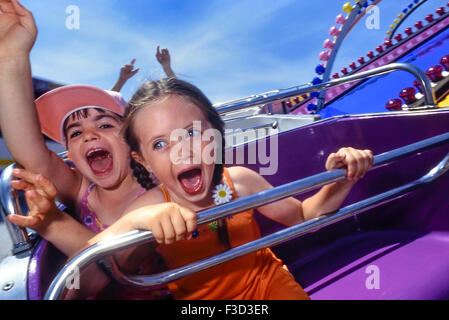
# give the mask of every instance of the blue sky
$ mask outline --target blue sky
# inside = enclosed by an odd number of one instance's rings
[[[150,0],[22,0],[23,4],[33,12],[39,28],[38,39],[31,56],[34,76],[67,84],[84,83],[107,89],[111,88],[117,78],[121,66],[135,58],[140,72],[126,84],[122,92],[127,100],[144,80],[160,78],[164,73],[154,57],[157,45],[169,48],[172,58],[172,67],[179,77],[192,82],[204,91],[214,103],[272,90],[306,83],[316,76],[314,70],[319,61],[318,55],[323,49],[323,41],[330,37],[327,30],[335,24],[335,17],[341,12],[345,1],[327,0]],[[336,63],[336,71],[363,56],[382,42],[386,31],[393,20],[412,0],[384,0],[379,4],[380,14],[380,29],[367,29],[364,18],[346,39]],[[434,13],[436,8],[445,5],[448,1],[430,0],[412,15],[410,19],[401,26],[401,31],[429,13]],[[76,5],[80,11],[80,30],[66,29],[67,9],[69,5]]]

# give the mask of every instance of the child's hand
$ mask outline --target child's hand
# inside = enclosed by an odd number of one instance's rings
[[[170,65],[170,55],[168,49],[162,49],[162,51],[160,51],[160,46],[158,46],[157,49],[156,57],[158,61],[161,65]]]
[[[128,80],[136,74],[138,73],[139,69],[140,68],[134,69],[134,64],[136,60],[137,59],[133,59],[130,63],[125,65],[121,68],[120,75],[120,79],[127,81]]]
[[[23,53],[28,55],[32,48],[36,39],[37,34],[37,30],[32,13],[25,8],[16,0],[0,0],[0,10],[2,11],[0,15],[0,56],[8,57]]]
[[[22,169],[14,169],[13,173],[16,178],[19,178],[23,180],[14,180],[9,184],[16,190],[21,190],[25,191],[25,196],[29,209],[28,216],[16,215],[12,215],[8,216],[9,221],[22,227],[30,228],[35,230],[40,234],[44,233],[46,228],[54,219],[58,217],[59,212],[54,201],[57,192],[55,186],[48,180],[40,174],[34,174]]]
[[[153,235],[158,243],[163,244],[170,244],[183,239],[191,239],[191,234],[196,228],[197,219],[196,218],[196,213],[187,208],[182,207],[174,203],[162,203],[155,205],[149,205],[138,209],[127,214],[126,218],[130,220],[132,228],[152,231]]]
[[[354,182],[363,177],[368,170],[372,167],[373,163],[373,154],[371,150],[361,150],[348,147],[346,148],[341,148],[335,153],[330,154],[326,162],[326,169],[329,171],[335,169],[340,169],[346,166],[347,174],[347,179],[352,182]]]

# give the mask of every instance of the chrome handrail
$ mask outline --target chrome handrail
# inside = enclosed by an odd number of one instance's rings
[[[30,229],[30,230],[19,226],[10,222],[7,217],[13,214],[23,214],[22,209],[26,209],[27,207],[24,197],[18,195],[22,193],[16,191],[9,185],[13,178],[13,170],[17,164],[15,163],[5,168],[1,173],[0,178],[0,192],[1,212],[5,225],[7,228],[12,244],[12,254],[15,255],[19,254],[32,248],[37,237],[37,233]],[[67,156],[67,152],[65,151],[58,154],[63,160],[70,163],[66,156]]]
[[[244,132],[245,131],[250,130],[267,129],[276,129],[280,126],[279,125],[278,121],[272,121],[274,122],[263,124],[262,124],[250,127],[249,127],[238,129]]]
[[[339,169],[321,173],[248,196],[213,208],[202,211],[197,214],[197,221],[199,225],[253,208],[268,204],[294,195],[312,190],[332,182],[343,180],[346,174],[345,170]],[[92,262],[97,261],[108,256],[114,251],[133,247],[154,240],[151,232],[135,230],[97,243],[84,250],[72,258],[62,269],[54,279],[46,293],[45,299],[54,300],[64,296],[68,279],[79,273]],[[372,169],[386,163],[406,157],[419,152],[445,144],[449,143],[449,132],[427,139],[375,156]],[[319,221],[325,219],[320,217],[302,224],[285,229],[290,238],[292,229],[299,232],[305,232],[301,228],[305,226],[316,228],[320,226]],[[195,272],[193,266],[185,266],[181,273],[177,268],[170,277],[163,275],[164,279],[179,277]],[[445,164],[440,163],[440,169],[432,169],[430,173],[435,177],[441,175],[442,170],[447,170],[447,164],[448,156],[445,157]],[[201,270],[210,266],[211,261],[200,261]],[[229,255],[234,257],[235,252],[241,249],[233,248],[230,254],[222,253],[220,257]],[[326,225],[332,222],[333,215],[324,221]],[[281,230],[275,237],[284,236]],[[426,176],[422,183],[430,181]],[[258,239],[265,244],[267,240]],[[406,185],[407,190],[413,186]],[[391,193],[400,187],[386,193]],[[371,204],[367,202],[365,208]],[[245,248],[251,244],[244,244]],[[364,201],[372,201],[371,198]],[[130,280],[131,282],[137,279],[133,276],[134,280]]]
[[[423,88],[424,100],[426,105],[432,107],[436,106],[436,97],[429,80],[423,71],[412,64],[406,63],[394,63],[358,73],[349,76],[343,77],[319,84],[297,89],[291,91],[278,93],[268,97],[257,97],[250,100],[251,101],[239,102],[234,104],[218,107],[217,110],[220,114],[238,110],[272,102],[308,93],[339,86],[344,84],[377,76],[401,70],[406,71],[414,75],[418,80]]]
[[[129,275],[123,273],[113,259],[103,262],[109,272],[119,283],[136,287],[157,287],[206,269],[264,248],[274,246],[300,236],[303,236],[335,223],[353,216],[381,204],[399,195],[411,191],[424,184],[432,182],[449,170],[449,152],[442,161],[425,175],[419,179],[405,185],[385,192],[340,209],[332,214],[322,215],[318,217],[284,229],[237,247],[233,248],[209,258],[204,259],[178,268],[152,275]]]
[[[12,214],[22,214],[20,199],[17,194],[10,185],[12,174],[15,164],[11,164],[3,170],[0,176],[0,189],[1,211],[4,222],[10,236],[12,244],[12,248],[11,251],[13,255],[19,254],[32,248],[33,244],[33,240],[31,234],[28,233],[27,229],[18,226],[10,222],[7,217]]]

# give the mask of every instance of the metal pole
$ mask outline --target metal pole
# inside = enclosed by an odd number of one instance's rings
[[[199,225],[253,208],[271,203],[291,196],[297,194],[312,190],[329,183],[341,180],[345,178],[346,172],[340,169],[321,173],[267,190],[209,209],[199,212],[197,216]],[[101,259],[109,255],[114,251],[129,248],[155,239],[150,231],[140,231],[136,230],[131,232],[103,241],[97,243],[86,249],[77,255],[68,262],[54,279],[45,295],[45,299],[58,299],[65,294],[67,280],[76,272],[80,272],[87,266],[94,261]],[[416,153],[445,144],[449,142],[449,132],[414,143],[376,156],[374,158],[374,163],[372,169],[386,163],[403,158]],[[312,223],[316,220],[312,220],[305,223]],[[447,170],[447,164],[442,166]],[[444,160],[448,162],[448,156]],[[431,169],[431,173],[435,171]]]
[[[408,72],[414,75],[418,80],[423,88],[424,100],[426,105],[430,107],[435,107],[436,103],[436,97],[429,80],[423,71],[412,64],[404,63],[394,63],[344,77],[316,85],[296,89],[286,92],[281,92],[272,96],[255,98],[251,100],[217,108],[218,113],[225,113],[272,102],[294,96],[302,95],[302,94],[331,88],[355,81],[361,80],[389,73],[400,70]]]

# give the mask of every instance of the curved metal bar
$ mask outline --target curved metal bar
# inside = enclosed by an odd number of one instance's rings
[[[341,209],[333,214],[324,215],[274,233],[237,247],[231,249],[209,258],[184,266],[164,272],[153,275],[144,275],[140,276],[132,275],[128,275],[121,272],[117,265],[112,262],[109,268],[113,268],[112,273],[115,279],[121,283],[137,287],[151,287],[160,286],[217,265],[239,257],[267,247],[271,247],[297,237],[305,235],[360,213],[385,202],[396,196],[400,195],[415,189],[424,184],[432,182],[449,170],[449,153],[443,160],[427,174],[419,179],[405,185],[374,196]]]
[[[10,222],[7,217],[12,214],[22,214],[20,200],[15,192],[10,185],[12,174],[15,164],[12,164],[3,170],[0,177],[0,198],[2,206],[2,214],[4,222],[8,230],[12,243],[12,254],[15,255],[28,250],[32,248],[33,244],[32,239],[25,228],[20,227]]]
[[[279,125],[278,121],[274,121],[269,123],[253,126],[251,127],[248,127],[240,129],[238,130],[245,131],[250,130],[267,129],[277,129]]]
[[[346,174],[345,170],[335,170],[321,173],[267,190],[209,209],[199,212],[197,216],[199,225],[253,208],[268,204],[294,195],[315,189],[326,184],[344,179]],[[45,299],[53,300],[63,297],[66,291],[66,285],[73,275],[80,272],[91,263],[109,255],[114,251],[128,248],[154,240],[151,232],[135,230],[97,243],[86,249],[74,257],[68,262],[54,279],[45,295]],[[419,152],[445,144],[449,143],[449,132],[375,156],[373,168],[377,167],[386,163],[406,157]],[[306,231],[300,229],[305,226],[317,228],[322,225],[318,222],[326,218],[319,218],[308,221],[303,224],[285,229],[286,237],[296,236]],[[325,223],[334,223],[336,219],[333,214]],[[201,262],[202,268],[208,268],[210,262]],[[237,249],[231,252],[231,256],[235,257],[236,252],[243,249]],[[192,272],[191,267],[187,266],[183,272]],[[284,237],[284,233],[276,233],[276,240],[279,235]],[[268,236],[270,241],[277,241]],[[244,245],[243,250],[247,250],[247,245]],[[447,169],[447,162],[443,167]],[[372,204],[368,203],[364,208]],[[228,259],[227,253],[223,253]],[[424,181],[429,181],[427,177]],[[177,278],[180,273],[176,273]],[[175,276],[170,276],[171,280]],[[162,276],[166,279],[167,275]],[[432,169],[431,173],[436,171]]]
[[[367,0],[363,0],[356,4],[354,8],[348,17],[339,34],[332,49],[331,53],[326,65],[325,71],[322,77],[323,81],[328,81],[330,77],[331,72],[339,50],[346,36],[351,30],[356,19],[359,15],[359,11],[367,2]],[[318,109],[320,109],[324,102],[325,91],[321,92],[318,98]]]
[[[227,106],[217,108],[218,113],[224,113],[250,107],[268,103],[311,92],[319,91],[348,83],[381,75],[400,70],[409,72],[417,78],[423,89],[425,104],[431,107],[436,106],[436,98],[430,82],[424,72],[412,64],[406,63],[393,63],[387,65],[351,75],[346,77],[343,77],[319,84],[286,92],[282,92],[278,94],[270,96],[270,97],[256,98],[248,102],[242,102]]]
[[[31,249],[34,245],[34,241],[38,234],[31,230],[29,231],[25,228],[20,227],[10,222],[7,217],[12,214],[23,214],[23,210],[28,208],[24,198],[9,185],[13,178],[13,170],[16,164],[12,164],[1,172],[0,179],[0,191],[1,213],[4,219],[3,219],[8,230],[12,243],[12,254],[15,255]],[[57,154],[60,157],[70,165],[70,161],[67,158],[67,151],[65,151]]]

